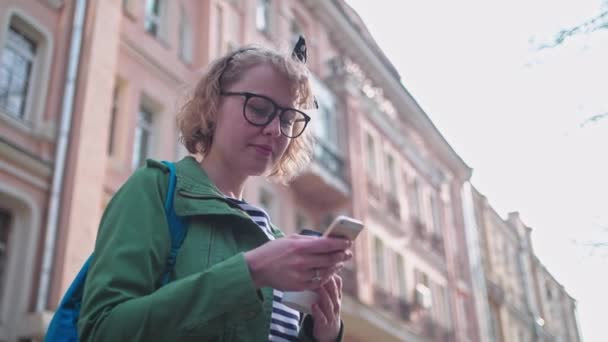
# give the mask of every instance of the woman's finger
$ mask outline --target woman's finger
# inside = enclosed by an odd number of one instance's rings
[[[310,254],[302,255],[299,261],[299,265],[304,268],[327,268],[332,267],[351,259],[352,257],[352,252],[348,250],[346,251],[342,251],[329,253],[315,254]]]
[[[342,280],[341,276],[337,275],[336,280],[338,292],[338,297],[341,303],[343,288],[343,278]]]
[[[340,301],[338,288],[338,284],[337,284],[339,276],[335,275],[323,286],[327,289],[332,305],[332,313],[335,317],[339,314],[340,306]]]
[[[313,304],[312,309],[312,313],[315,324],[328,325],[328,320],[318,304]]]
[[[352,242],[347,239],[327,237],[320,237],[318,238],[313,238],[308,241],[298,241],[298,249],[306,254],[321,254],[335,252],[340,252],[344,251],[348,249],[352,246]]]
[[[329,284],[331,280],[326,283],[326,284],[319,288],[317,292],[319,294],[320,300],[316,303],[320,304],[320,308],[321,308],[323,312],[325,317],[327,318],[328,324],[331,324],[334,319],[333,311],[334,313],[333,303],[330,293],[328,290]]]

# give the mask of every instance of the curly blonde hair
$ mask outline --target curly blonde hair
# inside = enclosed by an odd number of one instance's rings
[[[302,109],[308,109],[313,108],[314,98],[311,85],[309,71],[304,64],[285,54],[263,47],[255,45],[248,45],[215,60],[209,65],[178,113],[177,122],[181,134],[180,140],[190,153],[206,156],[213,142],[214,131],[221,91],[238,81],[249,68],[264,63],[269,63],[278,71],[286,77],[291,85],[291,93],[294,99],[294,107]],[[310,129],[297,138],[291,140],[286,151],[269,173],[268,177],[281,183],[285,183],[297,175],[312,159],[313,139]]]

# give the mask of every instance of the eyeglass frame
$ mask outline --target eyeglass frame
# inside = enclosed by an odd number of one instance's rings
[[[300,133],[294,136],[290,136],[284,133],[282,128],[280,128],[281,134],[286,137],[291,139],[295,139],[303,134],[308,124],[311,120],[311,117],[302,111],[294,108],[287,107],[283,107],[279,105],[270,97],[250,92],[231,92],[221,91],[220,94],[222,96],[244,96],[245,100],[243,103],[243,115],[246,121],[250,124],[257,127],[266,127],[278,116],[280,121],[282,119],[282,115],[286,112],[291,110],[303,115],[304,119],[304,125]],[[246,115],[246,107],[248,100],[255,97],[261,98],[270,102],[273,106],[272,114],[268,116],[267,122],[261,124],[252,122]]]

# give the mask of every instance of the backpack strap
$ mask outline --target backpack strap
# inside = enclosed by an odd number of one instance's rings
[[[174,268],[178,251],[184,241],[186,234],[186,227],[182,220],[175,212],[173,204],[176,184],[176,171],[174,163],[163,161],[162,163],[168,167],[170,171],[169,180],[169,185],[166,198],[164,203],[167,222],[168,221],[171,238],[171,249],[163,275],[161,279],[161,287],[167,284],[171,279],[171,274]]]

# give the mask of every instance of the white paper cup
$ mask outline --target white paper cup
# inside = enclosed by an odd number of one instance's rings
[[[295,292],[284,292],[281,302],[283,304],[301,312],[309,314],[312,314],[312,305],[316,303],[318,299],[318,294],[313,291],[299,291]]]

